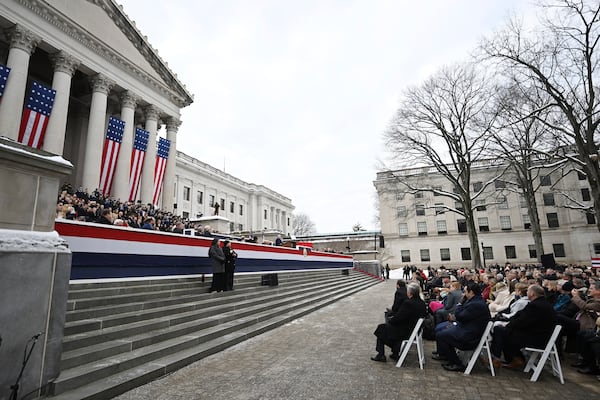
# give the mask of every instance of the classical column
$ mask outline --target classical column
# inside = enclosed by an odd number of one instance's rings
[[[156,137],[158,128],[159,110],[153,105],[149,105],[144,110],[146,119],[145,124],[145,130],[149,132],[149,136],[146,154],[142,171],[140,194],[140,198],[143,204],[147,204],[152,202],[152,196],[154,177],[154,169],[156,158],[156,154],[157,150],[156,145]]]
[[[167,132],[167,138],[170,142],[169,155],[165,171],[162,193],[162,208],[168,211],[173,211],[174,197],[174,190],[176,159],[176,137],[178,128],[181,123],[177,118],[169,117],[166,124]],[[220,201],[217,198],[216,201]]]
[[[43,149],[52,153],[62,155],[63,153],[65,135],[69,102],[71,83],[72,78],[75,71],[79,65],[79,61],[63,51],[50,55],[51,62],[54,64],[54,72],[52,88],[56,90],[56,94],[52,111],[48,124],[44,142]]]
[[[135,130],[134,119],[135,109],[137,102],[137,98],[129,91],[124,91],[121,96],[121,120],[125,122],[123,137],[115,170],[115,174],[113,180],[113,187],[111,196],[122,201],[127,201],[129,194],[129,179],[131,156],[133,145],[133,139]]]
[[[102,152],[106,126],[107,95],[114,84],[111,80],[100,74],[98,74],[91,78],[92,90],[92,96],[85,149],[83,160],[82,185],[84,189],[88,189],[90,193],[98,188],[99,182]]]
[[[6,136],[14,140],[18,139],[20,121],[23,109],[30,57],[40,40],[38,36],[20,26],[17,25],[5,31],[10,40],[10,49],[7,62],[7,66],[11,69],[0,104],[0,136]]]

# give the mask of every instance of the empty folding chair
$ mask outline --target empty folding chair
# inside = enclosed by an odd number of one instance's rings
[[[489,364],[490,371],[492,376],[495,376],[495,370],[493,364],[492,357],[490,349],[491,335],[491,330],[493,326],[494,322],[489,320],[482,335],[478,345],[471,356],[467,366],[464,372],[464,375],[469,375],[471,372],[477,360],[485,348],[487,353],[487,357]]]
[[[553,375],[559,377],[561,384],[564,384],[564,380],[562,370],[556,345],[556,341],[560,333],[562,326],[560,325],[556,325],[552,334],[544,349],[540,349],[527,347],[523,350],[530,353],[529,359],[523,371],[528,372],[533,368],[534,372],[530,380],[536,382],[544,367],[548,358],[550,358]]]
[[[400,356],[398,361],[395,367],[401,367],[412,345],[416,345],[420,368],[423,369],[424,361],[424,348],[422,334],[422,325],[425,318],[419,318],[408,340],[403,340],[401,345],[400,352]]]

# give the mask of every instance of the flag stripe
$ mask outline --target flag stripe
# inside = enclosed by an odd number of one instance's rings
[[[155,165],[154,174],[154,180],[152,203],[158,207],[163,185],[163,180],[169,153],[170,145],[170,141],[163,138],[159,138],[156,161]]]
[[[142,169],[144,162],[145,153],[147,148],[149,133],[143,129],[137,128],[134,141],[130,166],[129,191],[129,201],[135,201],[137,198],[141,177]]]

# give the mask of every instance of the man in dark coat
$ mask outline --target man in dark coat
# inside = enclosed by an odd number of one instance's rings
[[[471,350],[476,347],[481,337],[490,318],[490,314],[488,306],[481,296],[481,291],[480,287],[476,282],[470,281],[465,288],[464,303],[460,303],[456,306],[453,319],[455,320],[445,329],[438,331],[436,335],[437,351],[433,358],[437,360],[447,360],[447,363],[441,365],[443,368],[450,371],[464,371],[465,367],[457,356],[456,349],[465,350]]]
[[[417,284],[411,283],[406,288],[407,299],[402,302],[397,312],[392,315],[387,323],[379,325],[374,333],[377,338],[377,342],[376,347],[377,355],[370,358],[374,361],[385,362],[386,358],[384,351],[385,345],[389,346],[392,350],[391,360],[398,361],[401,341],[409,338],[419,318],[424,318],[426,314],[426,305],[419,295],[421,290]]]
[[[505,367],[509,368],[520,369],[524,363],[524,358],[520,351],[521,348],[530,347],[541,348],[545,347],[553,331],[556,324],[556,314],[551,304],[545,299],[544,290],[540,285],[532,285],[528,288],[527,295],[530,301],[525,308],[516,314],[505,327],[499,326],[495,327],[493,335],[493,342],[500,341],[501,346],[505,361]],[[499,360],[495,360],[496,367],[499,367]],[[499,353],[494,355],[499,358]]]
[[[402,303],[408,298],[407,295],[406,282],[403,280],[398,280],[396,286],[396,291],[394,296],[394,300],[393,304],[391,308],[387,308],[385,313],[386,317],[386,322],[390,318],[397,313]]]
[[[213,276],[212,284],[209,292],[215,291],[220,292],[225,290],[225,270],[224,265],[225,261],[225,257],[223,252],[219,245],[219,238],[213,238],[211,245],[209,249],[208,254],[209,258],[210,258]]]

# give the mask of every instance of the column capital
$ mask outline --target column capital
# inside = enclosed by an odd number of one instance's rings
[[[181,124],[181,122],[178,118],[174,117],[167,117],[166,122],[167,131],[170,132],[177,132],[178,129]]]
[[[93,92],[100,92],[106,95],[110,92],[111,88],[114,86],[114,82],[102,74],[97,74],[90,78],[90,82],[92,87]]]
[[[66,52],[62,50],[58,52],[50,55],[50,59],[54,67],[55,72],[58,71],[63,72],[68,74],[72,77],[75,71],[81,62]]]
[[[154,105],[150,104],[144,108],[144,112],[146,120],[150,120],[157,121],[158,123],[160,110]]]
[[[12,27],[5,30],[5,32],[10,39],[10,48],[18,48],[26,52],[30,55],[41,40],[39,36],[19,25],[16,25]]]
[[[130,108],[135,110],[137,103],[139,99],[135,96],[133,92],[127,90],[123,92],[122,91],[120,98],[121,102],[121,106],[125,108]]]

